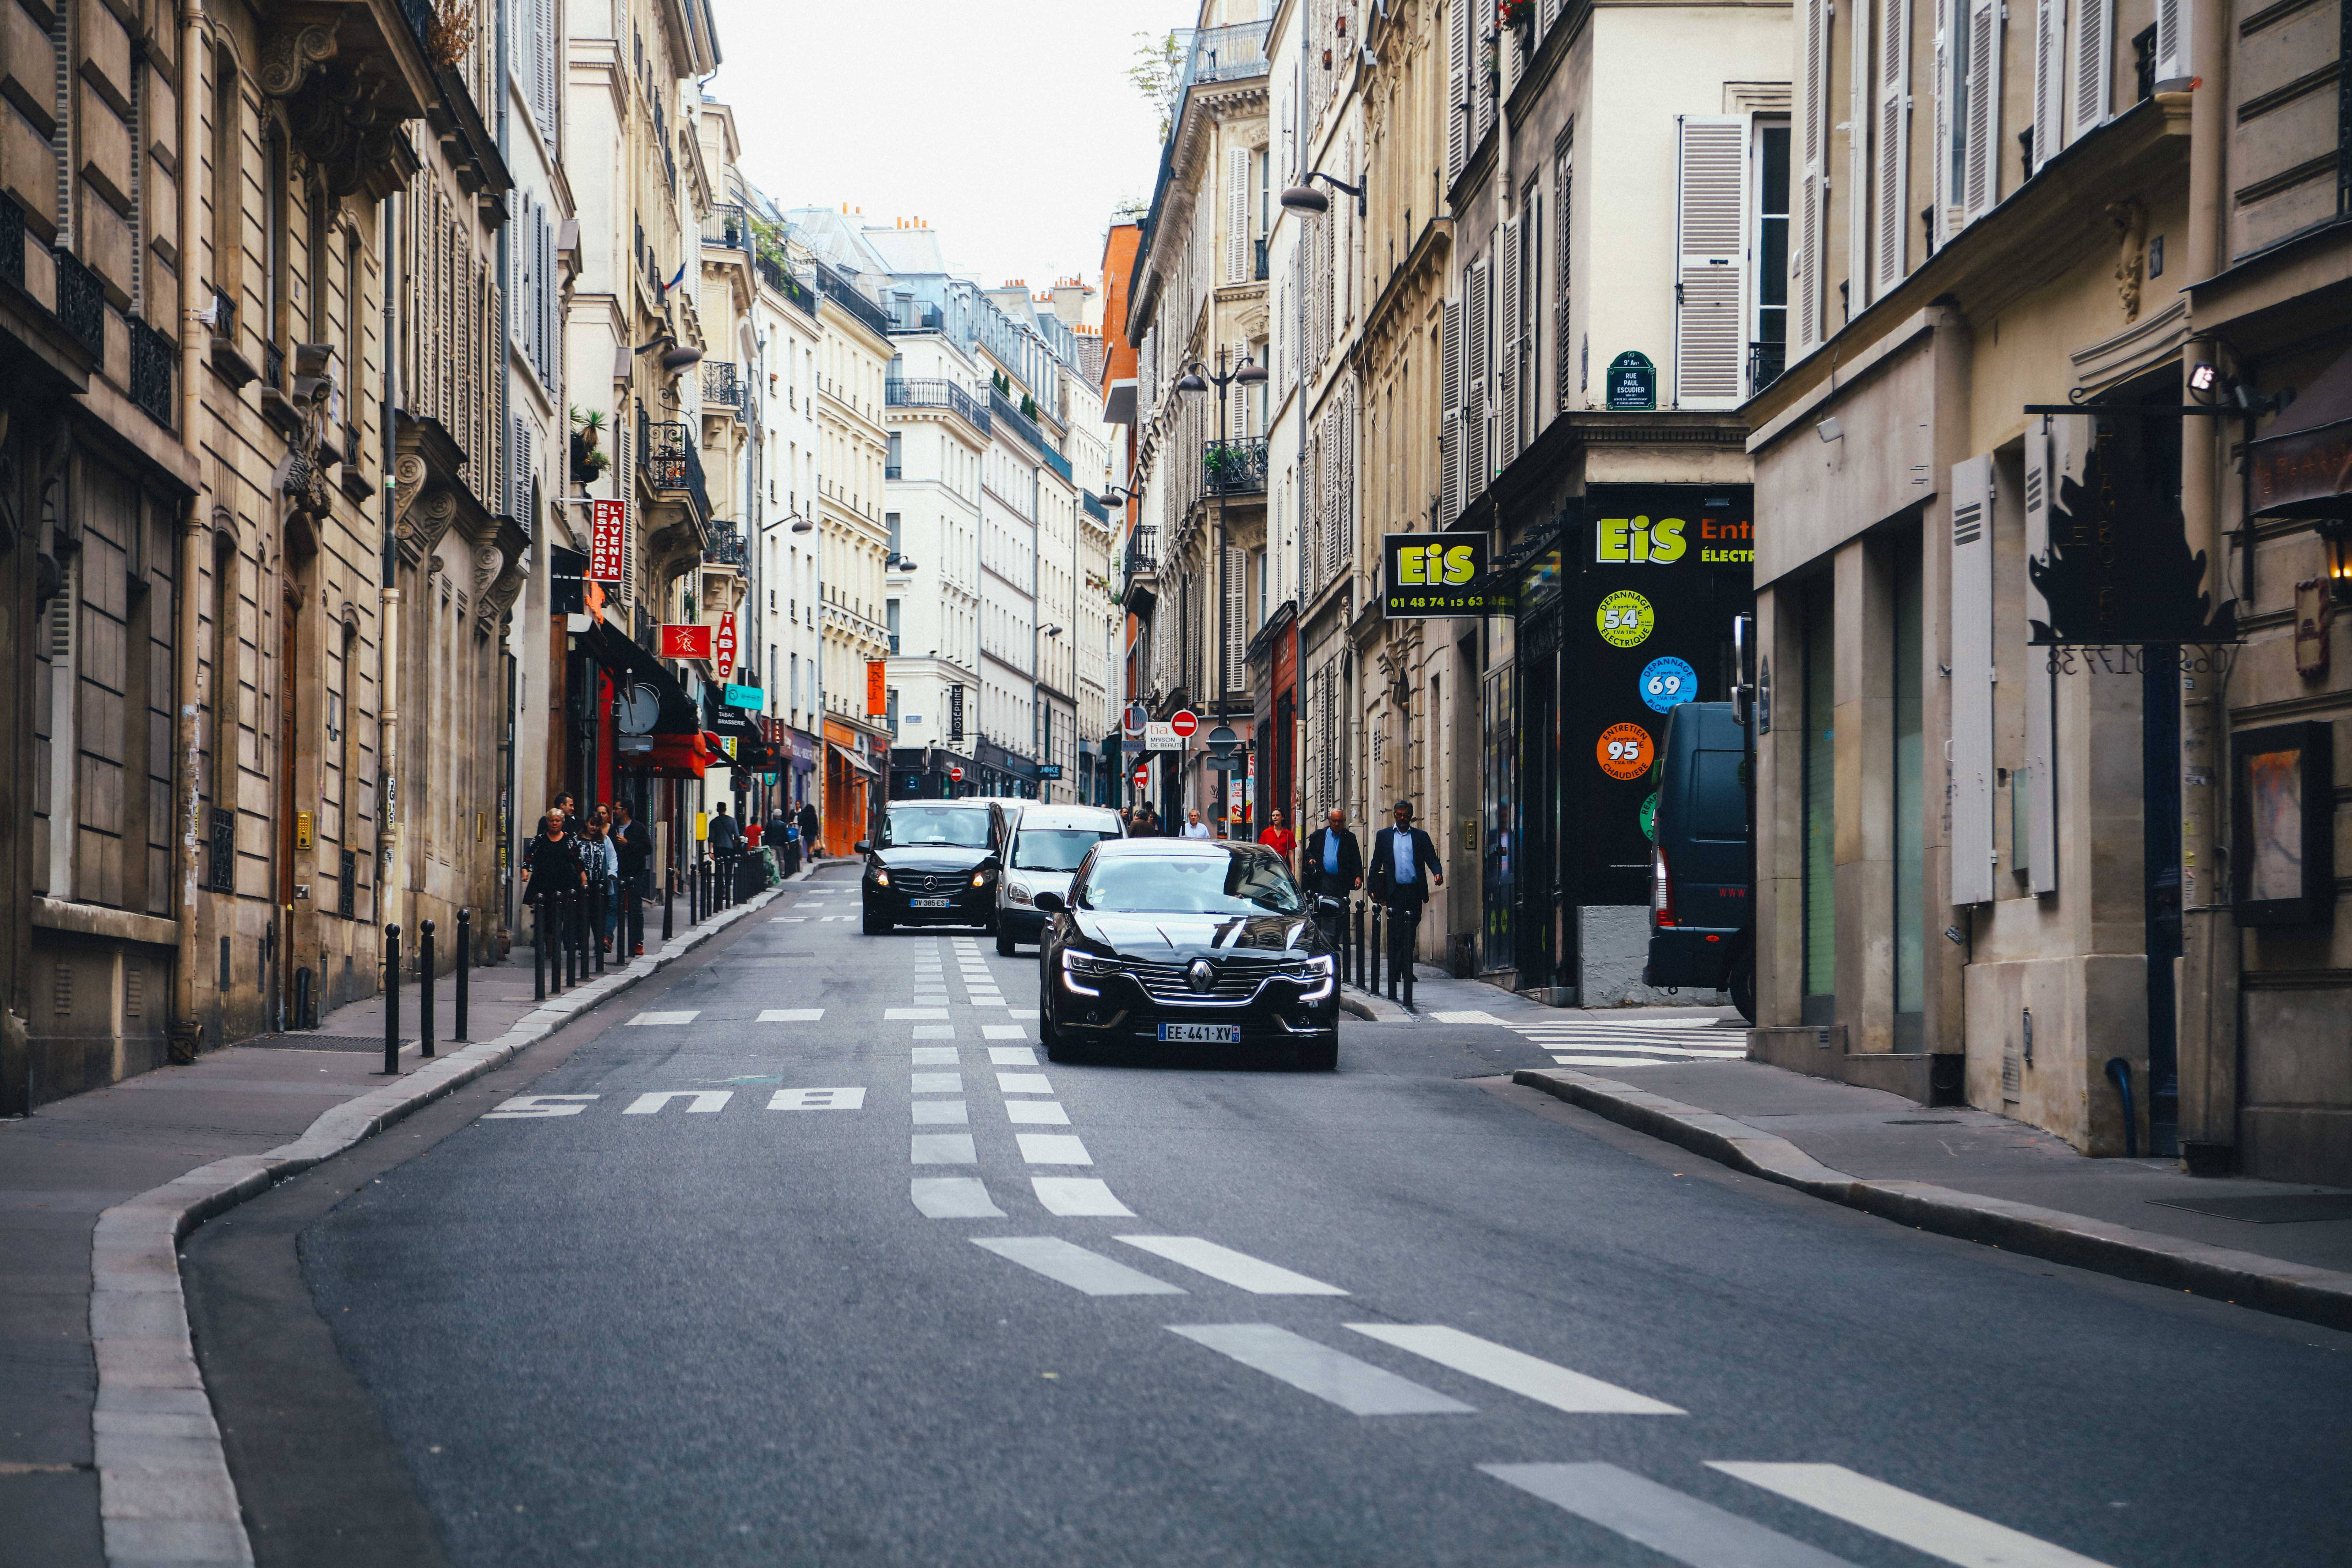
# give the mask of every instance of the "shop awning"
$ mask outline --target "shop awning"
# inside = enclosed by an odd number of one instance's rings
[[[829,749],[850,767],[870,776],[879,776],[879,772],[865,759],[841,744],[828,742]]]
[[[629,749],[626,737],[615,758],[615,768],[626,773],[660,777],[702,779],[710,764],[725,761],[711,750],[701,733],[653,735],[645,749]]]
[[[622,733],[671,736],[698,734],[703,727],[695,703],[669,670],[631,639],[600,619],[579,636],[579,647],[614,676],[619,693],[615,710],[616,726]],[[635,728],[650,715],[651,729]]]

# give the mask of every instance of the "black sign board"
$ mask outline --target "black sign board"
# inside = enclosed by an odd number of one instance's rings
[[[959,683],[949,687],[949,741],[962,741],[965,737],[964,714],[964,687]]]
[[[583,580],[589,563],[586,554],[550,543],[550,580],[551,613],[557,616],[585,613]]]
[[[1383,540],[1383,614],[1388,620],[1481,616],[1487,613],[1487,595],[1482,580],[1488,565],[1488,543],[1485,533],[1386,533]]]
[[[1627,351],[1612,362],[1605,374],[1605,407],[1611,411],[1651,411],[1656,408],[1656,370],[1647,356],[1636,351]]]
[[[2043,599],[2048,620],[2030,620],[2030,645],[2227,644],[2241,641],[2234,599],[2219,602],[2204,591],[2209,563],[2204,552],[2190,551],[2179,502],[2161,485],[2157,454],[2144,452],[2140,421],[2096,421],[2081,479],[2062,476],[2050,510],[2048,554],[2028,562],[2028,574]]]
[[[1062,764],[1044,763],[1037,766],[1037,777],[1045,780],[1060,780],[1063,776]]]

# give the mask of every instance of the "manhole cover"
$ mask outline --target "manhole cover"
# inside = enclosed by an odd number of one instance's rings
[[[2202,1199],[2147,1199],[2152,1204],[2250,1224],[2274,1224],[2326,1221],[2352,1221],[2352,1194],[2294,1194]]]

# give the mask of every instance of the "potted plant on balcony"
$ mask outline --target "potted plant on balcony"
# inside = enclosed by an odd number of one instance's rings
[[[593,482],[610,465],[610,456],[598,448],[604,416],[601,411],[592,411],[583,415],[574,407],[568,411],[573,427],[570,437],[570,476],[572,480],[583,484]]]
[[[1497,0],[1497,20],[1502,26],[1525,27],[1534,21],[1536,9],[1534,0]]]
[[[1248,466],[1247,453],[1235,445],[1222,442],[1210,444],[1203,454],[1203,467],[1211,488],[1221,490],[1237,486],[1245,479]]]

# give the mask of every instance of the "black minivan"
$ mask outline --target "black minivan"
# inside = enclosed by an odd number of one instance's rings
[[[1735,1007],[1752,1023],[1754,1016],[1752,935],[1745,738],[1731,704],[1690,702],[1672,708],[1655,765],[1656,805],[1654,819],[1652,928],[1644,981],[1653,986],[1729,990]]]

